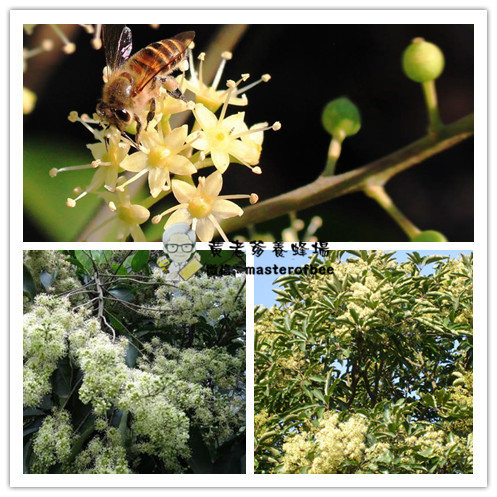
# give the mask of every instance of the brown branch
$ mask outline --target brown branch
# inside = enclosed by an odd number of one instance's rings
[[[370,184],[384,184],[391,178],[401,172],[451,147],[473,135],[474,131],[474,115],[470,114],[455,122],[446,126],[436,135],[428,135],[389,155],[349,172],[329,177],[321,177],[309,184],[247,208],[242,216],[225,220],[222,224],[223,229],[226,233],[242,229],[249,225],[253,225],[276,218],[294,211],[298,211],[311,207],[352,192],[360,191]]]

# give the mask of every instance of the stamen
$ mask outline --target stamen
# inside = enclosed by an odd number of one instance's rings
[[[264,74],[258,80],[251,83],[241,88],[237,89],[237,94],[244,93],[249,90],[258,85],[262,82],[268,82],[271,78],[272,77],[268,74]]]
[[[77,201],[78,201],[89,193],[85,190],[77,197],[75,199],[67,198],[66,203],[67,207],[74,208],[76,205]]]
[[[203,52],[199,54],[198,59],[200,60],[199,69],[198,82],[199,80],[199,87],[203,86],[203,63],[205,59],[205,52]]]
[[[55,24],[50,25],[57,35],[62,41],[64,43],[63,50],[66,54],[70,54],[75,52],[76,48],[75,44],[69,41],[69,40],[59,27],[59,26]]]
[[[52,168],[49,172],[50,177],[56,177],[58,173],[63,172],[78,170],[87,169],[91,169],[99,166],[98,165],[93,165],[93,161],[92,163],[83,165],[71,166],[60,168]]]
[[[249,195],[247,194],[232,194],[219,196],[218,198],[222,199],[231,200],[245,199],[249,199],[249,200],[251,204],[255,204],[258,200],[258,195],[254,193],[253,193]]]
[[[236,88],[236,83],[232,80],[228,80],[227,83],[228,90],[226,92],[226,96],[218,121],[219,123],[223,121],[229,102],[231,95]]]
[[[92,45],[95,50],[100,50],[102,46],[102,38],[101,36],[102,24],[97,24],[96,26],[95,35],[91,42]]]
[[[124,192],[126,186],[127,186],[135,181],[145,174],[149,173],[149,168],[144,168],[144,169],[129,179],[129,180],[118,186],[116,188],[117,191]]]
[[[160,222],[164,216],[180,208],[186,208],[188,204],[179,204],[175,206],[168,209],[160,214],[153,217],[151,222],[153,223],[151,224],[156,224],[160,223]]]
[[[23,50],[23,56],[24,60],[31,58],[41,53],[51,51],[53,48],[53,41],[49,39],[44,39],[46,40],[43,40],[40,46],[36,48],[30,50],[26,49]]]
[[[217,88],[221,79],[225,67],[228,60],[231,60],[232,56],[231,52],[224,51],[221,55],[221,61],[211,86],[214,90],[217,90]]]
[[[248,130],[243,131],[233,136],[233,138],[238,138],[242,136],[252,134],[252,133],[270,130],[277,131],[282,128],[281,127],[281,123],[279,122],[275,122],[274,124],[270,126],[265,123],[262,123],[260,127],[254,127]]]
[[[209,214],[208,218],[213,224],[220,234],[224,241],[229,243],[229,241],[227,237],[217,220],[213,214]]]
[[[202,131],[198,131],[194,133],[193,133],[187,137],[186,141],[186,145],[180,150],[182,150],[185,148],[187,148],[194,142],[205,135]]]
[[[91,132],[94,136],[98,138],[98,134],[99,132],[91,127],[88,123],[89,122],[94,123],[94,121],[90,119],[88,115],[84,114],[80,117],[76,111],[71,111],[68,116],[68,120],[71,122],[79,122],[84,125],[87,130]]]
[[[319,216],[314,216],[311,220],[306,231],[305,236],[310,236],[314,235],[317,230],[323,225],[323,221],[321,217]]]
[[[191,49],[189,49],[188,52],[189,67],[192,81],[192,83],[198,83],[198,78],[196,73],[194,64],[193,59],[193,53]],[[191,48],[191,43],[190,46]]]
[[[91,24],[78,24],[89,34],[93,34],[95,31],[95,30]]]

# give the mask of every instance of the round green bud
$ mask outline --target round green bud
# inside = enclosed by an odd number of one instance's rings
[[[360,130],[361,124],[360,114],[358,109],[347,97],[343,97],[330,101],[325,107],[322,114],[322,123],[326,131],[336,138],[341,139],[355,134]]]
[[[420,233],[412,238],[411,237],[411,241],[416,242],[448,242],[447,238],[441,233],[433,230],[428,230]]]
[[[415,38],[403,53],[402,62],[403,69],[406,75],[412,80],[416,82],[421,83],[437,79],[443,71],[445,62],[443,53],[437,45],[426,41],[422,38]]]

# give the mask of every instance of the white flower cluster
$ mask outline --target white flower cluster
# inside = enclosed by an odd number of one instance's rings
[[[304,467],[309,474],[324,474],[337,473],[342,462],[349,460],[360,461],[366,448],[365,443],[368,424],[366,419],[358,415],[353,415],[346,421],[340,422],[338,413],[325,412],[317,427],[311,424],[300,432],[283,443],[283,473],[300,473]]]
[[[51,415],[45,417],[39,429],[33,444],[33,452],[36,457],[33,466],[33,472],[40,473],[46,473],[50,467],[56,464],[63,464],[67,463],[71,454],[73,431],[70,420],[70,415],[66,410],[60,409],[54,409]]]
[[[140,374],[149,381],[151,395],[163,396],[165,401],[190,414],[194,424],[202,429],[204,440],[220,444],[234,434],[245,422],[244,375],[244,359],[242,355],[234,357],[220,348],[201,350],[188,349],[180,350],[167,344],[163,343],[154,345],[151,357],[139,361]],[[159,385],[153,383],[153,378],[160,379]]]
[[[170,285],[161,286],[156,292],[156,301],[154,305],[159,309],[151,314],[161,324],[176,326],[187,326],[197,324],[202,317],[210,324],[216,323],[223,317],[228,316],[233,320],[240,318],[245,313],[245,295],[244,278],[233,276],[214,277],[203,274],[199,276],[194,276],[186,281],[182,281],[177,284],[177,289],[172,290]],[[161,282],[164,278],[164,273],[157,271],[153,274]]]
[[[129,467],[126,455],[126,451],[122,444],[119,431],[114,428],[108,428],[103,438],[96,436],[90,440],[86,448],[77,455],[73,464],[68,468],[67,472],[81,474],[128,474],[132,473]]]
[[[41,294],[36,298],[32,310],[23,316],[23,406],[29,407],[38,405],[42,399],[51,389],[50,378],[57,366],[57,361],[67,354],[67,334],[82,324],[83,320],[82,316],[72,313],[69,308],[70,304],[68,299]]]
[[[23,253],[23,263],[29,270],[33,279],[37,292],[44,292],[54,294],[63,294],[80,287],[80,283],[75,276],[74,268],[63,253],[50,250],[25,250]],[[39,277],[46,274],[46,281],[51,284],[44,288]],[[72,302],[80,301],[83,297],[80,294],[76,297],[70,297]]]
[[[163,343],[157,336],[145,344],[143,358],[139,359],[136,368],[129,368],[125,362],[128,340],[114,339],[101,331],[98,320],[86,318],[85,314],[72,312],[67,299],[41,294],[36,300],[32,310],[24,316],[24,406],[35,407],[51,389],[50,380],[60,358],[69,357],[74,365],[81,369],[82,381],[76,393],[84,404],[90,404],[95,416],[95,433],[84,450],[71,462],[67,464],[72,438],[80,434],[73,434],[68,412],[55,410],[46,420],[34,438],[34,468],[40,472],[46,472],[55,464],[65,464],[64,471],[82,473],[127,473],[131,472],[119,433],[107,425],[106,416],[113,406],[130,416],[130,429],[133,434],[132,454],[150,454],[161,458],[170,472],[182,472],[181,461],[188,460],[190,428],[195,425],[200,431],[205,441],[219,445],[238,432],[245,422],[244,375],[244,358],[231,356],[224,349],[182,350]]]

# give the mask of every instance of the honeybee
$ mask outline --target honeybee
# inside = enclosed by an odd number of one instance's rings
[[[137,114],[148,107],[147,124],[153,119],[155,112],[155,99],[159,93],[160,87],[164,86],[170,95],[176,98],[184,98],[174,78],[169,75],[184,58],[187,49],[196,34],[192,31],[183,32],[169,39],[165,39],[151,44],[140,50],[130,57],[132,46],[132,39],[131,30],[124,25],[105,25],[103,31],[103,42],[107,66],[110,72],[108,79],[103,88],[102,97],[97,106],[97,112],[108,124],[116,126],[121,132],[135,120],[137,123],[136,142],[138,142],[142,124]]]

